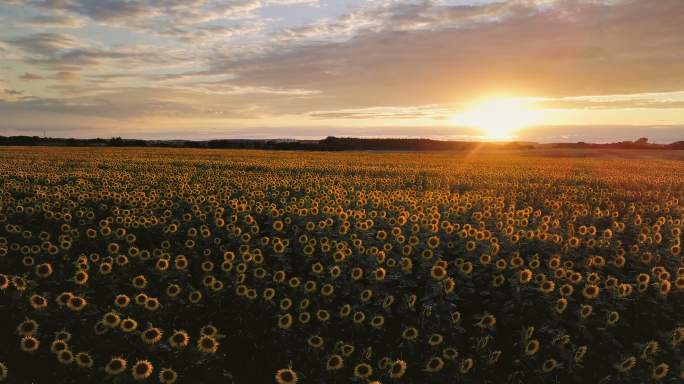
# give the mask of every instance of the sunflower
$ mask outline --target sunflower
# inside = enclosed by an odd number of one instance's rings
[[[35,266],[35,272],[38,277],[42,278],[46,278],[50,276],[53,272],[52,264],[48,263],[43,263]]]
[[[148,296],[144,293],[139,293],[134,296],[134,301],[137,305],[144,306],[147,300],[148,300]]]
[[[540,347],[540,344],[538,340],[534,339],[528,341],[525,347],[525,354],[529,356],[531,356],[537,353]]]
[[[110,329],[101,320],[97,322],[96,322],[93,327],[94,333],[99,336],[106,334]]]
[[[656,341],[652,340],[645,344],[645,345],[642,350],[641,354],[641,358],[643,359],[647,359],[651,356],[656,354],[658,352],[659,348],[659,343]]]
[[[85,285],[87,282],[89,277],[87,273],[84,271],[77,271],[72,279],[76,284],[81,285]]]
[[[574,292],[574,288],[572,285],[568,284],[564,284],[560,287],[559,291],[560,295],[564,297],[571,297]]]
[[[418,335],[418,330],[414,327],[410,327],[403,330],[401,335],[403,339],[404,339],[408,341],[414,341],[417,339]]]
[[[127,295],[123,294],[120,294],[115,297],[114,302],[115,305],[120,308],[125,308],[129,305],[130,301],[130,299]]]
[[[339,315],[343,318],[346,317],[350,315],[352,310],[351,305],[347,304],[345,304],[340,307]],[[365,316],[364,314],[364,318],[365,320]]]
[[[574,361],[578,363],[582,361],[587,351],[588,347],[586,346],[579,346],[575,352],[574,357]]]
[[[443,368],[444,364],[444,362],[441,357],[433,357],[431,358],[430,358],[426,365],[425,370],[426,371],[432,373],[438,372]]]
[[[70,297],[66,304],[69,309],[73,311],[78,311],[76,312],[83,310],[87,304],[87,302],[83,297],[77,296],[74,296]]]
[[[590,285],[587,285],[583,288],[582,293],[583,297],[587,299],[595,299],[599,296],[600,290],[599,286],[592,284],[588,284]]]
[[[60,351],[57,353],[57,358],[59,362],[60,363],[66,365],[73,363],[74,359],[74,355],[69,349],[65,349]]]
[[[562,365],[558,363],[555,359],[546,359],[542,365],[542,368],[543,372],[548,373],[552,372],[554,370],[562,367]]]
[[[429,336],[428,343],[431,346],[436,346],[440,345],[443,341],[443,336],[439,334],[435,333]]]
[[[440,281],[447,277],[447,272],[445,268],[443,266],[439,265],[434,265],[431,269],[431,274],[430,272],[431,277],[435,280]]]
[[[455,290],[456,286],[455,280],[450,277],[445,279],[440,283],[442,283],[442,287],[445,294],[450,294]]]
[[[461,374],[465,374],[469,372],[472,368],[474,364],[474,360],[471,358],[467,358],[463,360],[462,360],[460,365],[459,370]]]
[[[653,369],[651,376],[654,380],[661,380],[666,377],[669,371],[669,365],[665,363],[661,363],[656,366]]]
[[[348,357],[352,355],[354,353],[355,349],[354,345],[348,344],[343,344],[340,348],[341,352],[343,356]]]
[[[617,370],[621,373],[626,373],[630,371],[636,364],[637,360],[634,356],[630,356],[615,366]]]
[[[458,357],[459,353],[458,352],[455,348],[451,347],[448,347],[442,350],[442,357],[447,360],[454,360]]]
[[[207,336],[214,337],[218,335],[218,328],[213,325],[209,324],[205,325],[200,328],[200,334],[203,336]]]
[[[614,311],[610,311],[608,314],[607,324],[613,326],[611,325],[615,325],[618,322],[620,318],[620,314],[618,312]]]
[[[173,369],[169,368],[164,368],[162,369],[161,369],[158,375],[159,382],[163,384],[172,384],[176,382],[178,378],[178,374]]]
[[[166,289],[165,291],[167,296],[171,298],[175,298],[182,292],[182,288],[177,284],[169,284]]]
[[[160,341],[164,332],[160,328],[151,327],[142,332],[140,336],[143,342],[148,345],[152,345]]]
[[[321,310],[323,309],[316,311],[316,316],[319,321],[324,322],[329,320],[330,318],[330,313],[326,310]]]
[[[559,298],[556,302],[554,308],[557,313],[562,314],[566,309],[568,305],[568,303],[567,299],[563,298]]]
[[[317,335],[312,335],[307,339],[307,343],[310,347],[315,348],[319,348],[323,347],[324,343],[324,342],[323,338]]]
[[[6,380],[9,374],[9,370],[6,364],[5,363],[0,361],[0,382]]]
[[[539,287],[539,291],[545,294],[549,294],[554,291],[555,287],[555,283],[550,280],[546,280],[541,283]]]
[[[186,347],[189,343],[189,337],[187,333],[183,330],[174,330],[173,334],[169,337],[168,342],[171,347],[178,349],[182,349]]]
[[[488,315],[484,315],[476,325],[481,328],[492,328],[496,323],[496,318],[492,315],[490,314],[486,314]]]
[[[335,354],[331,356],[327,359],[326,366],[326,370],[331,371],[336,371],[340,369],[344,366],[344,360],[342,356]]]
[[[202,294],[200,291],[194,290],[189,293],[188,298],[189,301],[194,304],[198,303],[202,298]]]
[[[670,292],[671,288],[671,282],[668,280],[662,280],[658,286],[660,295],[665,296]]]
[[[525,284],[529,283],[532,279],[533,275],[532,271],[528,269],[524,269],[519,272],[519,279],[520,283]]]
[[[385,322],[384,316],[380,315],[375,315],[371,320],[371,326],[377,329],[381,329],[383,326]]]
[[[75,355],[75,360],[78,366],[82,368],[91,368],[94,364],[93,358],[92,357],[89,353],[85,352],[80,352]]]
[[[361,379],[366,379],[371,376],[373,372],[373,368],[368,364],[364,363],[360,363],[355,366],[353,371],[354,373],[354,377]]]
[[[138,324],[134,319],[130,318],[126,318],[121,321],[119,325],[122,331],[126,333],[130,333],[134,332],[137,328]]]
[[[107,313],[102,317],[102,323],[103,321],[104,325],[110,328],[115,328],[120,325],[121,320],[120,316],[115,312],[111,311]]]
[[[0,291],[4,291],[5,290],[9,287],[10,283],[10,280],[7,275],[3,274],[0,274]]]
[[[197,344],[197,349],[203,353],[210,354],[216,353],[218,349],[219,344],[216,339],[210,336],[202,336],[198,339]]]
[[[134,380],[138,381],[142,381],[146,379],[152,375],[154,368],[151,362],[147,360],[139,360],[131,367],[131,372]]]
[[[296,384],[298,381],[298,377],[295,371],[290,368],[282,369],[277,371],[275,375],[275,379],[278,384]]]
[[[671,342],[672,346],[678,346],[683,340],[684,342],[684,327],[677,327],[672,333],[671,338]]]
[[[581,305],[580,310],[580,316],[582,319],[586,319],[587,318],[591,315],[593,311],[593,307],[590,305]]]
[[[20,336],[32,336],[36,334],[39,328],[39,324],[34,320],[30,319],[26,319],[21,323],[17,326],[16,331]]]
[[[40,344],[39,340],[32,336],[23,336],[20,341],[20,347],[22,351],[31,353],[37,351],[40,345]]]
[[[127,366],[127,362],[124,358],[120,357],[112,357],[105,367],[105,372],[110,375],[118,375],[124,372]]]
[[[52,353],[56,354],[60,352],[69,348],[67,343],[63,340],[54,340],[51,344],[51,345],[50,349]]]
[[[391,365],[391,366],[389,370],[389,374],[390,378],[394,379],[398,379],[402,377],[405,373],[407,368],[407,365],[405,361],[401,360],[395,360]]]

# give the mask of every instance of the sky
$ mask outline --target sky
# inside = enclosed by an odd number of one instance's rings
[[[675,0],[271,0],[0,0],[0,135],[30,135],[89,138],[117,136],[150,139],[279,138],[317,139],[328,136],[387,137],[422,137],[457,140],[524,140],[545,142],[633,140],[643,136],[661,144],[684,139],[684,0]]]

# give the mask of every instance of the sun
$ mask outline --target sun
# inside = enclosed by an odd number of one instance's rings
[[[485,137],[492,140],[505,140],[514,137],[515,133],[522,129],[538,123],[540,118],[540,112],[533,108],[529,100],[521,99],[491,99],[485,101],[474,103],[470,108],[465,111],[452,116],[450,120],[457,124],[476,128],[482,131]]]

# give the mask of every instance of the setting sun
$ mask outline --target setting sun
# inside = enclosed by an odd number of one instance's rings
[[[461,113],[454,115],[451,119],[454,123],[479,129],[486,138],[497,140],[508,139],[514,136],[517,131],[535,124],[539,122],[540,112],[534,109],[529,101],[521,99],[493,99],[473,104],[471,108]]]

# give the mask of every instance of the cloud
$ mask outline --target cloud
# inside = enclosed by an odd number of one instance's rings
[[[320,90],[327,100],[333,99],[343,108],[388,105],[453,104],[487,94],[502,92],[553,97],[594,94],[684,90],[684,2],[673,0],[624,2],[612,5],[567,0],[555,2],[553,6],[538,8],[523,2],[511,2],[517,10],[499,19],[463,26],[365,32],[341,42],[303,44],[286,51],[280,50],[247,59],[217,58],[213,63],[210,73],[230,73],[238,77],[233,82],[242,85],[297,87]],[[402,12],[401,20],[424,20],[422,12]],[[454,12],[464,12],[457,6]]]
[[[82,27],[85,23],[81,18],[75,17],[68,15],[40,15],[31,18],[27,21],[21,24],[29,27],[46,28],[78,28]]]
[[[50,78],[54,80],[63,81],[75,81],[79,80],[80,76],[77,73],[62,71],[56,73],[52,76]]]
[[[29,81],[39,80],[43,80],[45,78],[42,76],[30,73],[25,73],[25,74],[20,76],[19,78],[22,80]]]
[[[79,41],[75,38],[69,35],[57,33],[44,32],[46,33],[37,33],[13,38],[7,41],[7,43],[16,47],[31,55],[48,56],[56,54],[60,51],[76,47],[79,45]]]

